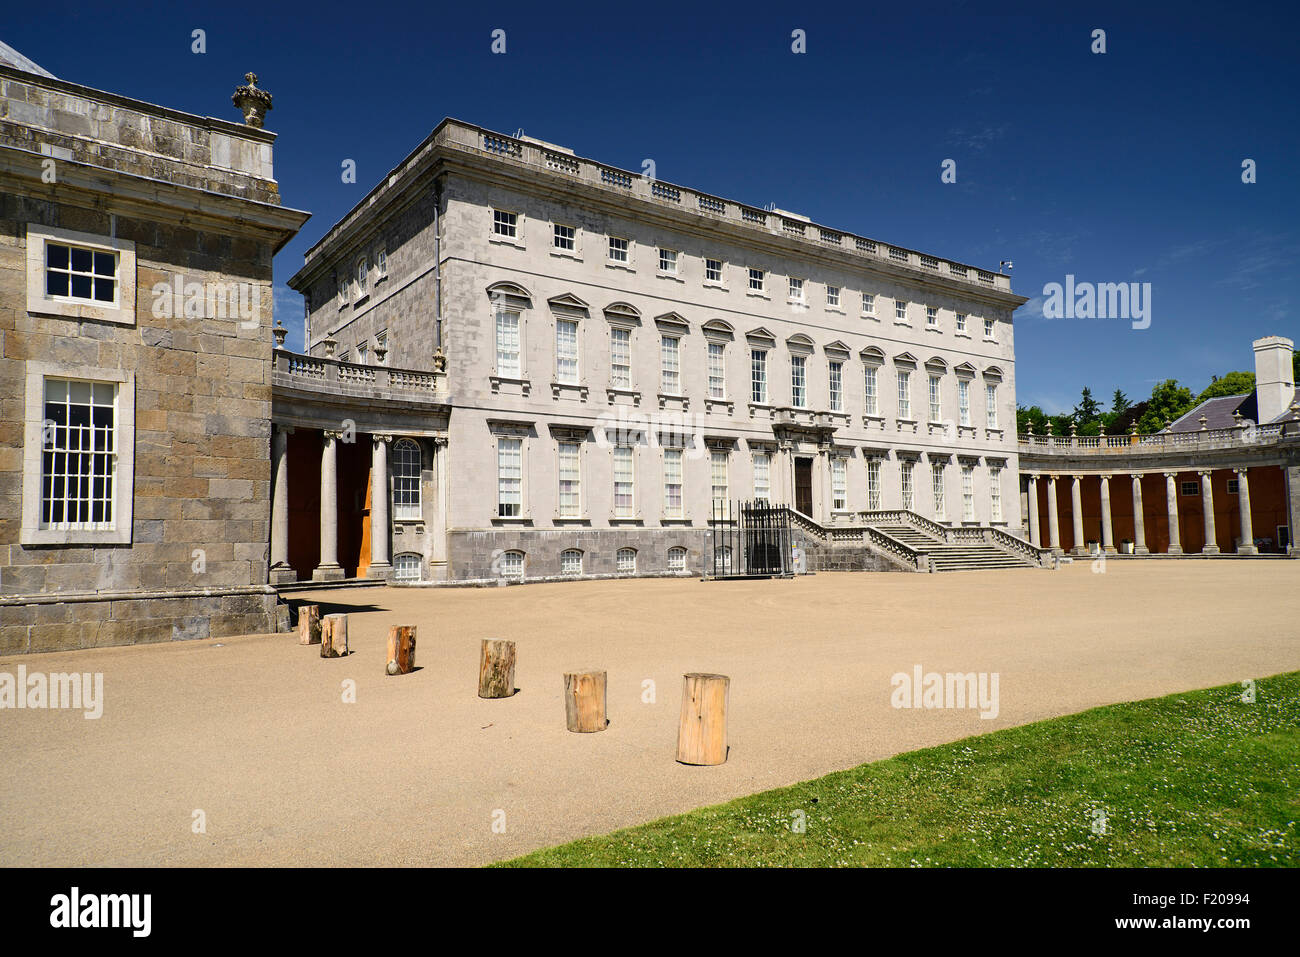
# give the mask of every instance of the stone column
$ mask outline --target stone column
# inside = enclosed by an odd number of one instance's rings
[[[1241,543],[1237,548],[1237,554],[1253,555],[1258,554],[1258,549],[1253,543],[1253,532],[1247,474],[1248,468],[1243,467],[1233,469],[1237,476],[1238,486],[1238,497],[1241,533]]]
[[[1102,547],[1103,552],[1112,554],[1116,552],[1113,535],[1112,513],[1109,482],[1111,475],[1101,475],[1100,480],[1101,524]]]
[[[435,510],[432,520],[431,551],[430,560],[432,577],[436,580],[447,579],[448,553],[449,548],[448,533],[450,499],[448,457],[449,453],[449,441],[447,436],[435,436],[432,440],[433,448],[433,463],[436,483]]]
[[[1049,521],[1049,547],[1058,555],[1062,553],[1059,530],[1059,521],[1056,482],[1057,476],[1050,474],[1047,478]]]
[[[366,577],[371,578],[386,579],[391,576],[392,570],[390,559],[390,501],[388,455],[388,448],[393,439],[391,435],[373,434],[372,439],[371,501],[370,520],[371,560]]]
[[[1169,525],[1169,545],[1166,553],[1173,554],[1183,554],[1180,542],[1179,521],[1177,498],[1178,491],[1176,477],[1178,473],[1170,472],[1165,472],[1166,484],[1166,494]]]
[[[287,440],[293,428],[275,424],[273,428],[272,449],[272,466],[273,480],[269,582],[273,585],[295,582],[297,578],[295,570],[290,566],[288,557],[289,507]]]
[[[342,580],[345,572],[338,563],[337,552],[337,441],[341,434],[337,431],[325,430],[322,434],[320,526],[320,563],[313,573],[313,580],[320,581]]]
[[[1212,470],[1200,470],[1205,541],[1202,551],[1203,554],[1217,554],[1220,550],[1217,543],[1212,485]]]
[[[1072,527],[1074,542],[1073,554],[1077,556],[1087,555],[1088,551],[1084,540],[1083,521],[1081,499],[1081,476],[1075,474],[1072,478],[1071,493]]]
[[[1037,547],[1041,547],[1041,533],[1038,507],[1037,486],[1038,475],[1030,474],[1028,481],[1028,520],[1031,543]]]
[[[1143,504],[1141,481],[1142,474],[1133,474],[1132,479],[1132,492],[1134,515],[1134,555],[1141,555],[1149,554],[1145,539]]]

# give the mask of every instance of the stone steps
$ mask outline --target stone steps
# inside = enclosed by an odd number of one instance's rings
[[[934,571],[950,571],[1033,567],[1029,561],[991,545],[970,543],[950,544],[927,532],[909,525],[890,524],[874,526],[880,532],[911,547],[928,552]]]

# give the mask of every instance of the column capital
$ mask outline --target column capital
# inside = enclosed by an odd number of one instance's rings
[[[288,435],[294,434],[295,430],[294,426],[282,424],[283,423],[272,423],[276,431],[281,434]]]
[[[1197,474],[1203,477],[1211,476],[1214,470],[1212,469],[1198,469]]]
[[[322,430],[322,437],[323,441],[335,441],[341,439],[343,434],[341,430],[327,430]]]
[[[1248,471],[1248,467],[1233,467],[1232,471],[1237,474],[1244,476]]]
[[[1070,476],[1074,482],[1079,482],[1085,477],[1081,474],[1074,474]]]
[[[1112,478],[1112,474],[1101,474],[1097,477],[1100,479],[1108,482]]]
[[[391,444],[395,437],[392,434],[372,433],[372,443],[376,443]]]
[[[1175,472],[1166,471],[1162,473],[1167,480],[1172,480],[1176,478],[1179,473]]]
[[[449,436],[438,435],[440,436],[434,436],[430,439],[436,448],[444,448],[448,446],[449,442]]]
[[[1032,482],[1037,482],[1040,477],[1040,473],[1032,472],[1027,475],[1028,480]]]

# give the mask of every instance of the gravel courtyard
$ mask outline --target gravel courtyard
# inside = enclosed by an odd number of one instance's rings
[[[0,672],[103,672],[103,716],[89,721],[80,711],[0,709],[0,865],[474,865],[809,778],[912,749],[1097,706],[1300,669],[1300,563],[1288,561],[1110,561],[1099,575],[1084,561],[1055,571],[1019,570],[945,574],[823,574],[785,581],[626,580],[475,589],[343,589],[294,595],[350,615],[351,656],[327,661],[288,634],[0,658]],[[683,671],[715,671],[731,676],[729,760],[717,768],[685,767],[673,761]],[[998,717],[983,720],[976,710],[893,709],[890,677],[919,665],[926,672],[996,672],[1000,676]],[[607,731],[582,735],[565,731],[561,672],[592,667],[609,671]],[[487,636],[518,641],[517,695],[485,701],[476,696],[479,640]],[[384,674],[386,629],[398,623],[418,625],[416,672],[397,678]],[[343,702],[343,682],[355,680],[355,703]],[[206,830],[194,833],[199,810]]]

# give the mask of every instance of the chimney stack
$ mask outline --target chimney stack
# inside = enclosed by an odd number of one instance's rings
[[[1291,339],[1280,336],[1269,336],[1254,341],[1257,412],[1259,425],[1270,422],[1287,410],[1295,397],[1295,387],[1292,356],[1294,351],[1294,343]]]

